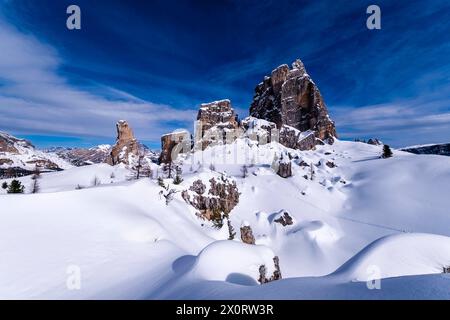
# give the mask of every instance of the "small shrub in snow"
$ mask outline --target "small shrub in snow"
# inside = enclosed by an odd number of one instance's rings
[[[166,186],[162,178],[159,177],[158,180],[158,184],[165,190],[161,190],[159,193],[160,197],[162,196],[164,197],[166,202],[166,205],[167,207],[174,198],[174,196],[178,191],[174,189],[170,189],[170,185],[168,183]]]
[[[16,180],[12,180],[11,184],[10,184],[8,189],[7,192],[8,193],[12,194],[23,193],[25,188],[24,187],[21,183],[20,181]]]
[[[3,182],[2,185],[2,189],[7,189],[8,187],[8,186],[7,182]]]
[[[389,158],[393,156],[393,153],[389,145],[384,145],[383,148],[382,158]]]
[[[157,183],[160,187],[164,188],[166,187],[164,183],[164,181],[162,177],[158,177],[157,179]]]
[[[173,183],[176,185],[178,185],[182,183],[183,182],[182,175],[182,168],[180,166],[176,166],[176,174],[173,180]]]
[[[170,185],[169,184],[163,188],[165,189],[159,192],[159,195],[164,197],[165,199],[166,205],[167,207],[174,198],[174,196],[178,191],[174,189],[170,189]]]

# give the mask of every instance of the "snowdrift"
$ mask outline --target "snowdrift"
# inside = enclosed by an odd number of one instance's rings
[[[258,270],[261,265],[265,265],[269,276],[275,271],[273,259],[275,255],[273,251],[267,247],[259,245],[255,246],[233,241],[223,240],[225,241],[216,241],[204,248],[196,258],[195,263],[190,272],[190,276],[200,279],[209,280],[225,281],[245,285],[256,285],[259,274]]]
[[[411,234],[398,234],[384,237],[373,242],[363,249],[331,275],[338,278],[342,281],[366,281],[370,280],[412,275],[418,275],[438,273],[442,273],[444,267],[450,266],[450,237],[428,234],[423,234],[413,233]]]

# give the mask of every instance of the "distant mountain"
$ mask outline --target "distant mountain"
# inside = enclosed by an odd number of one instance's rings
[[[76,148],[54,147],[46,149],[43,151],[49,154],[54,154],[75,166],[83,166],[101,163],[107,163],[111,157],[111,153],[113,149],[113,146],[106,144],[102,144],[94,147],[88,148]],[[152,162],[156,162],[158,158],[159,154],[151,150],[146,146],[142,144],[138,143],[139,148],[147,159]]]
[[[417,154],[432,154],[437,155],[450,156],[450,143],[446,143],[442,144],[434,144],[422,145],[406,147],[401,149],[403,151],[412,153]]]
[[[105,162],[111,151],[112,146],[108,144],[104,144],[89,148],[71,148],[57,147],[46,149],[45,152],[49,154],[53,153],[75,166],[81,166]]]
[[[18,138],[4,132],[0,132],[0,176],[19,176],[26,175],[33,171],[37,165],[42,171],[57,171],[70,168],[71,164],[62,159],[55,154],[44,152],[35,148],[35,146],[30,142],[26,140]]]

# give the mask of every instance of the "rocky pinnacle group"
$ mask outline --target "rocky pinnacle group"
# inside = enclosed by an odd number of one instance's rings
[[[318,88],[307,72],[301,60],[297,60],[290,66],[283,64],[275,69],[256,86],[253,100],[249,109],[249,116],[240,121],[229,99],[202,104],[198,112],[194,134],[181,130],[166,134],[161,137],[161,152],[159,160],[162,164],[175,160],[174,155],[194,149],[202,150],[211,145],[230,143],[236,138],[245,137],[255,140],[262,144],[271,142],[275,140],[289,148],[304,150],[312,149],[315,145],[327,143],[332,144],[336,135],[335,123],[331,119],[325,104]],[[117,122],[117,141],[106,161],[113,165],[119,163],[129,163],[130,156],[137,156],[140,149],[139,145],[126,121]]]

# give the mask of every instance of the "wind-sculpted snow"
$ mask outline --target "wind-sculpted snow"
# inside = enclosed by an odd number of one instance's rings
[[[259,145],[249,139],[237,139],[234,143],[209,147],[194,154],[185,154],[180,157],[183,181],[176,186],[170,178],[163,179],[164,184],[175,191],[173,200],[167,203],[161,195],[162,188],[155,178],[163,175],[161,168],[153,167],[155,179],[130,180],[130,171],[126,166],[101,164],[73,168],[60,172],[42,173],[39,182],[41,189],[39,194],[29,194],[30,177],[17,178],[26,186],[25,195],[13,195],[0,188],[0,298],[117,298],[137,299],[154,298],[225,299],[323,299],[450,298],[448,287],[450,279],[438,273],[450,265],[450,224],[448,188],[450,184],[450,165],[448,158],[440,156],[419,156],[395,150],[393,158],[381,159],[382,146],[336,140],[333,145],[316,146],[316,150],[302,151],[287,148],[275,142]],[[232,178],[240,192],[239,201],[229,215],[231,225],[237,234],[233,240],[228,240],[229,232],[226,222],[220,230],[211,222],[196,215],[197,210],[183,200],[182,192],[201,179],[209,192],[209,179]],[[262,285],[257,282],[259,264],[265,264],[269,275],[274,256],[278,256],[283,279]],[[292,177],[284,178],[278,176],[273,165],[274,155],[290,154]],[[66,285],[69,267],[79,267],[81,274],[81,290],[69,290]],[[382,290],[369,290],[365,283],[374,265],[379,267]],[[247,222],[255,239],[255,245],[242,244],[239,232],[243,221]],[[292,220],[289,225],[276,222],[286,211]],[[242,170],[244,164],[249,172],[243,177]]]
[[[442,272],[443,267],[450,266],[450,237],[429,234],[409,233],[404,233],[384,237],[376,240],[359,252],[331,275],[345,281],[368,281],[377,273],[376,277],[381,279],[401,276],[430,274]]]

